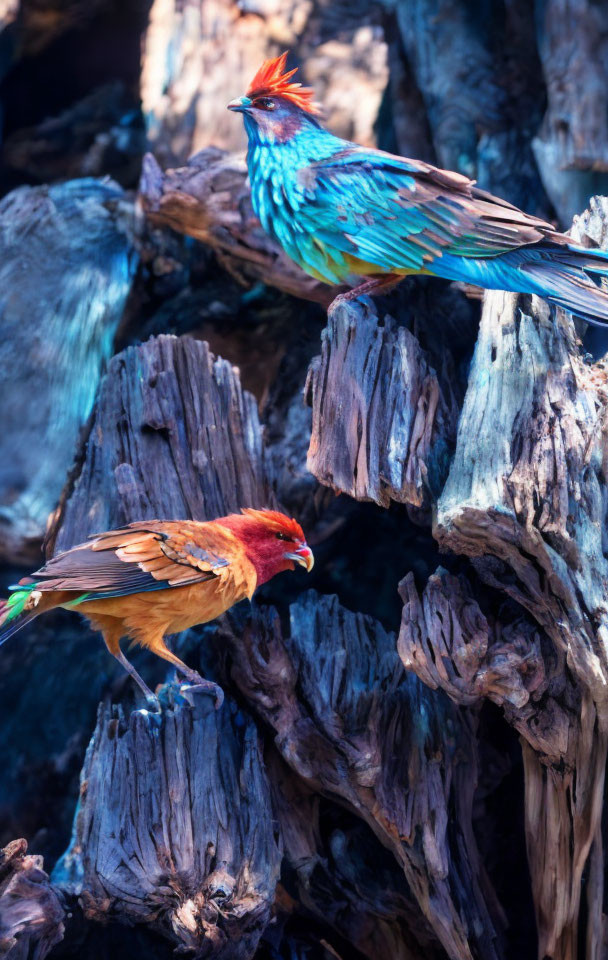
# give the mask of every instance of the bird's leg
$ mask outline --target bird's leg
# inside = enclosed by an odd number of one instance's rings
[[[141,689],[149,705],[153,712],[161,713],[161,709],[160,702],[158,698],[151,690],[137,671],[133,665],[129,662],[120,649],[113,655],[129,674]]]
[[[185,677],[188,682],[202,692],[208,693],[214,697],[216,710],[220,708],[224,699],[224,692],[219,685],[200,676],[198,672],[190,668],[173,653],[166,645],[163,636],[147,637],[142,642],[156,654],[174,665]]]
[[[350,290],[340,294],[334,298],[328,309],[328,313],[336,306],[342,303],[350,302],[356,299],[360,296],[373,293],[376,294],[391,288],[401,281],[403,277],[393,274],[387,274],[370,278]]]
[[[127,659],[122,652],[120,646],[120,640],[122,633],[121,624],[110,623],[109,619],[102,624],[97,620],[92,624],[101,629],[104,641],[109,651],[112,655],[123,667],[141,689],[151,710],[157,713],[161,713],[161,708],[159,699],[150,689],[134,667]]]

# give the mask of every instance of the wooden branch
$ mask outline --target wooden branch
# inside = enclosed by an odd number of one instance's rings
[[[192,694],[191,705],[167,689],[161,717],[139,709],[126,718],[120,708],[101,707],[81,778],[81,794],[71,845],[54,872],[54,880],[70,894],[79,896],[88,919],[145,923],[177,942],[183,950],[196,956],[241,960],[253,957],[261,934],[268,922],[281,860],[256,726],[228,702],[217,712],[208,696]]]
[[[71,465],[79,432],[90,413],[103,364],[110,358],[113,340],[129,290],[136,260],[129,234],[130,210],[118,185],[85,179],[49,187],[17,189],[0,201],[0,309],[3,319],[1,402],[3,414],[3,440],[11,452],[0,465],[0,556],[11,562],[37,563],[49,513],[55,508],[66,474]]]
[[[119,526],[137,519],[171,518],[211,519],[247,506],[272,506],[275,501],[263,451],[261,431],[254,397],[241,389],[237,371],[225,360],[214,358],[204,342],[162,335],[114,356],[101,385],[88,439],[72,481],[64,492],[63,502],[50,535],[49,549],[59,550],[68,548],[93,533]]]
[[[25,960],[29,957],[43,960],[56,944],[62,940],[64,932],[64,909],[44,870],[42,857],[27,855],[27,841],[15,840],[0,851],[0,956],[6,960]]]
[[[427,511],[445,478],[449,453],[455,438],[458,411],[453,395],[442,388],[428,356],[411,333],[386,314],[380,322],[375,304],[368,301],[341,304],[331,311],[327,328],[322,335],[322,354],[311,365],[307,390],[313,409],[312,433],[308,456],[308,469],[324,484],[362,500],[368,499],[387,507],[391,499]]]
[[[365,820],[399,863],[425,920],[450,957],[460,960],[478,955],[489,958],[501,955],[485,897],[493,898],[484,883],[471,826],[471,808],[476,773],[474,737],[472,722],[399,668],[394,636],[370,618],[341,609],[335,597],[319,596],[311,591],[290,608],[290,635],[284,637],[277,612],[270,608],[258,609],[244,630],[239,627],[231,637],[234,680],[262,719],[273,728],[276,744],[285,762],[313,789],[335,798]],[[457,841],[448,838],[449,809],[456,809]]]
[[[299,297],[327,305],[337,291],[311,278],[296,266],[265,232],[253,214],[244,157],[210,147],[193,156],[184,167],[163,173],[153,155],[147,154],[144,158],[139,195],[145,213],[152,224],[167,226],[203,242],[214,249],[222,266],[242,285],[262,282]]]

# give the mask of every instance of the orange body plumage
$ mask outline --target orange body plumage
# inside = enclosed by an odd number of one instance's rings
[[[127,637],[174,664],[191,683],[213,689],[220,704],[222,691],[187,667],[166,645],[165,636],[216,618],[242,599],[251,597],[258,586],[298,563],[310,570],[314,561],[298,522],[275,511],[250,509],[209,522],[179,521],[141,521],[119,530],[106,532],[57,556],[30,577],[24,578],[0,609],[0,643],[32,618],[58,606],[81,612],[102,635],[109,650],[139,684],[148,699],[156,704],[157,700],[120,650],[120,638]]]

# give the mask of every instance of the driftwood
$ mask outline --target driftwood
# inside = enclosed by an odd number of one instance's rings
[[[91,411],[103,364],[111,355],[112,343],[129,291],[136,258],[130,237],[130,208],[124,203],[122,190],[112,183],[83,179],[49,188],[21,188],[6,196],[0,204],[0,274],[3,335],[1,351],[0,402],[4,417],[3,436],[12,453],[0,465],[0,552],[6,560],[33,562],[40,557],[39,548],[49,513],[55,508],[79,433]]]
[[[269,771],[275,807],[286,790],[296,796],[317,790],[343,804],[391,851],[387,873],[398,879],[400,867],[406,882],[389,907],[379,905],[375,878],[363,874],[351,896],[353,920],[340,919],[336,905],[330,929],[371,956],[374,944],[396,944],[400,957],[414,957],[421,946],[436,954],[441,943],[451,957],[500,956],[493,898],[480,864],[471,828],[472,791],[475,781],[474,723],[401,670],[393,636],[371,619],[347,612],[335,601],[312,594],[291,608],[292,634],[282,640],[277,612],[262,608],[249,624],[221,632],[221,646],[228,644],[234,664],[231,672],[241,693],[266,723],[276,727],[275,742],[291,773],[278,788],[276,763]],[[112,361],[102,387],[82,461],[58,518],[56,548],[69,545],[95,529],[145,515],[216,515],[245,502],[261,503],[271,498],[254,406],[240,391],[233,371],[223,360],[212,362],[204,343],[165,337],[126,351]],[[206,872],[190,870],[177,896],[179,905],[192,896],[201,909],[188,912],[190,927],[182,930],[171,882],[164,876],[150,886],[144,875],[158,876],[167,869],[154,841],[144,869],[136,865],[119,881],[114,864],[126,857],[108,851],[112,836],[140,837],[150,819],[142,806],[135,817],[123,789],[139,790],[131,777],[120,775],[112,758],[119,745],[111,732],[120,729],[120,763],[128,764],[134,750],[160,749],[150,731],[158,721],[143,712],[113,719],[104,709],[82,775],[88,787],[75,821],[73,847],[53,876],[67,892],[79,893],[88,919],[135,919],[152,924],[206,955],[223,956],[224,936],[210,939]],[[183,747],[176,748],[181,770],[200,768],[190,706],[178,705],[170,722],[184,732]],[[289,837],[287,857],[293,869],[298,869],[303,815],[280,802],[280,819]],[[267,863],[259,917],[251,941],[242,941],[243,956],[251,956],[266,919],[274,872]],[[251,851],[245,844],[229,868],[231,877],[252,873]],[[172,832],[167,855],[179,874],[185,843]],[[326,879],[339,903],[346,880],[326,866]],[[448,809],[458,808],[458,855],[451,847]],[[314,883],[296,911],[320,912]],[[314,862],[321,856],[307,824],[306,860]],[[223,780],[226,809],[233,812],[234,790]],[[110,766],[116,771],[107,795],[100,790]],[[343,672],[332,677],[325,666],[335,657]],[[235,475],[252,478],[247,489],[235,488]],[[418,741],[415,719],[422,710],[426,720]],[[193,651],[192,642],[183,637],[179,652]],[[296,686],[308,690],[305,702],[296,697]],[[157,809],[166,810],[163,794],[156,794]],[[156,769],[155,752],[144,768]],[[207,427],[190,417],[205,414]],[[268,802],[254,793],[249,804]],[[290,895],[297,898],[304,873]],[[236,897],[233,911],[245,909]],[[363,904],[365,920],[354,910]],[[230,690],[230,673],[221,682]]]
[[[412,677],[399,669],[394,637],[372,619],[348,612],[333,597],[321,597],[311,592],[290,608],[290,632],[284,635],[277,612],[268,607],[232,639],[234,662],[232,673],[239,688],[273,730],[274,741],[284,760],[310,787],[338,800],[367,822],[404,871],[407,882],[429,928],[451,958],[501,955],[494,943],[497,934],[489,914],[480,865],[470,823],[473,784],[476,776],[472,719],[458,714],[445,699],[434,697]],[[456,804],[460,836],[448,854],[449,808]]]
[[[281,859],[256,727],[231,704],[216,712],[211,698],[193,694],[191,705],[179,697],[175,703],[168,688],[161,718],[140,709],[126,718],[120,708],[101,708],[82,773],[81,794],[71,846],[54,871],[53,880],[70,894],[79,896],[86,919],[105,922],[116,918],[125,923],[146,923],[166,934],[191,955],[236,960],[251,957],[268,922]]]
[[[240,284],[263,282],[294,295],[326,304],[332,299],[331,288],[314,280],[297,267],[263,230],[252,210],[244,156],[228,154],[215,148],[208,148],[193,156],[184,167],[163,173],[152,154],[145,155],[139,191],[140,200],[149,220],[156,225],[169,226],[214,248],[222,265]]]
[[[47,875],[42,868],[42,857],[27,855],[27,841],[18,839],[0,851],[0,956],[6,960],[25,960],[29,957],[42,960],[63,937],[64,910],[55,891],[51,886]]]

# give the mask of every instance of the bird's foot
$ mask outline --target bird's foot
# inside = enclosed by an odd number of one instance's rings
[[[372,294],[378,294],[383,291],[387,291],[398,283],[403,278],[391,274],[387,274],[379,277],[373,277],[353,288],[337,295],[328,307],[328,313],[332,311],[336,306],[353,301],[364,295]]]
[[[162,709],[160,701],[158,697],[155,694],[151,693],[146,696],[147,708],[149,712],[160,715],[162,713]]]
[[[202,677],[195,671],[188,671],[185,675],[187,683],[180,687],[189,691],[203,692],[211,695],[215,698],[215,710],[219,709],[222,705],[224,700],[224,693],[222,688],[217,684]]]

